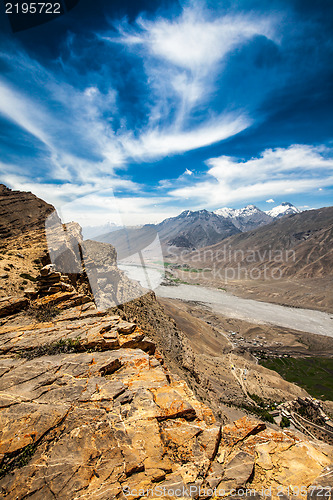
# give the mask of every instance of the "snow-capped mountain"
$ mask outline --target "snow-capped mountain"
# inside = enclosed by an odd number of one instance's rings
[[[273,221],[272,217],[264,212],[254,205],[250,204],[243,208],[238,209],[234,209],[225,207],[217,210],[214,212],[215,214],[230,220],[235,226],[243,232],[246,231],[252,230],[258,227],[269,223]]]
[[[238,209],[227,208],[229,207],[224,207],[214,211],[214,213],[225,218],[232,218],[234,217],[237,210]]]
[[[185,210],[177,216],[168,218],[157,224],[147,224],[139,228],[127,228],[121,231],[115,231],[105,234],[98,238],[98,241],[110,243],[117,249],[118,255],[128,255],[128,250],[129,246],[136,250],[145,248],[149,246],[158,234],[161,243],[164,248],[176,247],[185,249],[189,251],[218,243],[226,238],[240,233],[240,229],[236,228],[231,219],[224,218],[204,209],[196,211]]]
[[[199,248],[214,244],[229,236],[239,233],[232,220],[221,217],[204,209],[196,211],[186,210],[177,216],[166,219],[156,226],[160,239],[164,243],[175,246],[189,248]]]
[[[254,205],[250,204],[243,208],[238,209],[234,209],[226,207],[224,207],[213,212],[216,214],[224,217],[227,218],[232,217],[230,218],[237,217],[245,217],[250,216],[257,213],[263,213],[261,210]]]
[[[139,228],[132,227],[122,231],[115,231],[113,227],[110,232],[102,235],[95,239],[113,244],[117,249],[118,253],[128,248],[128,242],[133,241],[133,247],[145,248],[155,238],[157,232],[163,246],[183,248],[189,251],[218,243],[227,238],[242,232],[252,231],[262,226],[266,225],[283,216],[301,211],[289,203],[282,203],[279,207],[275,207],[267,213],[252,204],[240,209],[234,209],[225,207],[212,212],[205,209],[195,211],[185,210],[177,216],[168,218],[157,224],[147,224]]]
[[[268,224],[274,220],[284,216],[299,213],[302,211],[288,202],[284,202],[268,211],[263,211],[251,203],[244,208],[236,209],[225,207],[218,209],[214,211],[215,214],[230,220],[235,226],[243,232],[255,229],[263,225]]]
[[[275,207],[268,211],[265,211],[266,214],[275,219],[288,215],[299,213],[302,211],[290,203],[288,202],[282,202],[281,204]]]

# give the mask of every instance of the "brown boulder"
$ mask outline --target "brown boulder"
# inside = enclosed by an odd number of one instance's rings
[[[28,305],[28,299],[26,298],[7,297],[0,299],[0,317],[3,317],[11,315],[16,313],[24,308]]]

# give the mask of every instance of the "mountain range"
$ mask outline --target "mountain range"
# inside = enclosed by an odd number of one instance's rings
[[[302,212],[290,203],[285,202],[271,210],[266,212],[251,204],[241,209],[221,208],[213,212],[204,209],[196,211],[185,210],[177,216],[165,219],[160,224],[147,224],[139,228],[129,228],[103,233],[93,238],[99,241],[110,243],[116,247],[119,255],[128,255],[133,250],[143,248],[151,244],[157,233],[163,247],[175,247],[181,249],[192,250],[213,245],[231,236],[256,229],[283,217]]]
[[[222,217],[206,210],[192,211],[187,210],[182,212],[180,215],[166,219],[158,224],[147,224],[138,228],[126,228],[104,234],[94,238],[95,240],[106,243],[111,243],[117,250],[118,258],[124,258],[150,246],[158,235],[166,254],[168,247],[173,247],[190,251],[196,248],[200,248],[217,243],[226,238],[240,232],[236,227],[231,220]]]
[[[254,205],[250,204],[243,208],[235,209],[225,207],[214,211],[215,214],[231,220],[236,227],[242,232],[248,231],[269,223],[281,217],[301,212],[301,210],[297,208],[289,202],[284,202],[268,211],[263,211]]]
[[[302,278],[324,277],[332,274],[333,262],[333,207],[327,207],[293,214],[287,217],[278,217],[269,225],[250,231],[236,234],[210,247],[208,251],[204,248],[194,255],[199,263],[207,265],[214,263],[219,267],[235,267],[239,264],[242,268],[247,270],[263,268],[272,269],[278,266],[282,270],[285,277],[295,276]],[[231,249],[231,258],[228,253],[226,259],[216,261],[216,256],[226,248]],[[256,258],[249,258],[249,249],[254,254]],[[191,252],[187,258],[191,261]]]

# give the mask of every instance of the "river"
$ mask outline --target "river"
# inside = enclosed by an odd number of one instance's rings
[[[157,296],[188,301],[198,301],[208,306],[215,312],[231,318],[235,318],[258,324],[270,324],[301,331],[333,337],[333,315],[323,312],[312,310],[288,307],[249,299],[244,299],[231,294],[224,291],[200,286],[181,284],[177,286],[159,286],[155,291]]]

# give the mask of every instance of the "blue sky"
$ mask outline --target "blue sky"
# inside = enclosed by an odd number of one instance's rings
[[[66,218],[78,219],[81,224],[98,224],[116,220],[120,212],[124,224],[156,222],[187,209],[215,209],[225,206],[237,208],[252,202],[266,211],[273,206],[265,200],[289,201],[300,207],[318,207],[332,205],[333,181],[333,28],[333,5],[331,1],[286,0],[184,1],[124,1],[82,0],[75,8],[63,17],[36,28],[13,34],[4,15],[0,19],[0,181],[16,189],[30,190],[63,211]]]

